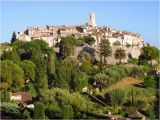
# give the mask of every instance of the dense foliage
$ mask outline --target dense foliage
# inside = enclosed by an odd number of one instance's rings
[[[112,51],[110,44],[107,38],[104,38],[99,45],[99,49],[95,50],[92,46],[96,40],[92,36],[79,37],[77,38],[72,35],[66,37],[62,37],[59,46],[59,51],[54,51],[54,47],[49,47],[45,41],[41,40],[34,40],[29,42],[23,41],[13,41],[12,44],[5,44],[12,49],[4,50],[1,56],[1,92],[0,90],[2,104],[1,109],[3,115],[9,117],[17,119],[90,119],[106,118],[106,112],[111,111],[113,115],[126,116],[140,110],[148,117],[153,119],[158,118],[157,107],[156,109],[158,99],[157,96],[159,77],[155,71],[155,66],[148,61],[156,59],[159,52],[154,46],[143,46],[141,56],[139,59],[131,58],[127,61],[131,64],[123,64],[122,59],[126,58],[126,54],[124,49],[118,48],[115,53],[115,58],[118,59],[120,64],[114,65],[107,65],[107,57],[111,55]],[[10,100],[10,94],[15,92],[28,92],[33,98],[32,104],[34,104],[34,108],[28,108],[21,105],[18,106],[15,102]],[[123,88],[117,88],[116,84],[123,82],[124,79],[129,77],[141,81],[141,83]],[[76,59],[75,55],[75,50],[77,46],[83,48],[78,54]],[[96,53],[99,53],[99,59],[97,59]],[[118,45],[118,43],[113,45]]]
[[[1,88],[5,88],[9,89],[8,88],[13,90],[14,91],[20,90],[23,87],[24,83],[24,73],[22,69],[18,65],[13,63],[13,61],[8,60],[4,60],[3,62],[2,60],[1,67]]]
[[[102,39],[100,45],[99,43],[100,51],[99,49],[100,53],[100,57],[104,56],[102,57],[104,57],[104,64],[106,64],[106,57],[111,56],[112,52],[112,49],[110,43],[108,39]],[[102,59],[103,58],[101,58],[101,59]]]
[[[89,36],[84,36],[84,41],[90,45],[93,45],[95,43],[95,39],[93,37]]]
[[[74,47],[76,40],[73,36],[68,36],[66,37],[62,37],[60,44],[60,51],[59,49],[60,53],[60,54],[62,58],[66,58],[66,57],[74,54]]]
[[[117,41],[112,44],[115,46],[121,46],[121,45],[120,41]]]
[[[120,48],[118,48],[115,52],[115,58],[118,59],[119,59],[119,63],[121,63],[121,60],[125,58],[126,58],[126,54],[124,49]]]

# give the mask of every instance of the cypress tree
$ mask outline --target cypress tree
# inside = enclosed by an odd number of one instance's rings
[[[12,45],[13,43],[14,42],[17,40],[16,34],[15,30],[12,35],[11,42]]]

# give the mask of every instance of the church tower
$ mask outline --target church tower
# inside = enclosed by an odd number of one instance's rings
[[[88,24],[89,26],[96,27],[95,14],[93,13],[89,13],[88,18]]]

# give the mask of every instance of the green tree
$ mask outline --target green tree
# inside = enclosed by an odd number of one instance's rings
[[[27,83],[27,79],[29,81],[33,81],[31,82],[35,81],[35,80],[36,66],[33,62],[28,60],[23,60],[25,61],[21,61],[19,65],[20,65],[20,66],[24,72],[24,76]]]
[[[56,68],[56,75],[54,80],[53,81],[53,85],[54,87],[58,87],[66,89],[69,89],[69,85],[68,82],[69,84],[69,79],[66,78],[70,77],[70,73],[68,69],[68,67],[64,66],[62,62],[63,61],[59,61],[59,63],[57,63]]]
[[[156,81],[154,77],[152,76],[148,76],[144,78],[144,84],[146,87],[155,88],[156,88]]]
[[[41,102],[36,102],[35,106],[34,115],[34,119],[45,119],[45,107],[43,103]]]
[[[9,88],[13,90],[17,90],[16,91],[22,88],[24,83],[24,73],[22,69],[20,68],[22,67],[20,67],[12,62],[13,61],[7,60],[5,60],[1,62],[1,88]]]
[[[13,43],[14,42],[17,40],[16,34],[15,30],[12,35],[11,42],[12,45]]]
[[[53,82],[55,78],[56,64],[56,57],[54,52],[52,52],[52,53],[48,55],[48,63],[47,68],[48,82],[49,87],[50,89],[53,85]]]
[[[79,37],[76,41],[76,46],[83,46],[84,44],[83,38]]]
[[[72,36],[68,36],[66,37],[62,37],[60,44],[59,50],[60,56],[61,54],[62,59],[67,58],[65,57],[70,56],[74,54],[74,47],[76,39]]]
[[[151,47],[148,43],[148,45],[143,47],[141,50],[141,54],[143,59],[146,60],[151,60],[152,63],[152,59],[153,60],[157,58],[159,58],[159,51],[156,47],[152,46]]]
[[[50,74],[54,75],[55,73],[55,62],[56,58],[55,60],[55,54],[53,53],[51,54],[49,54],[48,59],[48,68],[49,74]]]
[[[139,77],[137,76],[143,75],[143,73],[142,69],[138,66],[135,66],[131,68],[131,72],[130,75],[134,77]]]
[[[8,91],[6,90],[8,89],[2,89],[0,92],[0,98],[1,102],[9,102],[10,100],[10,96]]]
[[[31,119],[30,112],[28,110],[24,110],[23,114],[23,118],[27,119]]]
[[[97,73],[94,77],[94,82],[95,80],[96,84],[103,88],[110,85],[111,83],[110,82],[112,81],[109,80],[109,76],[108,76],[103,73]]]
[[[15,48],[11,49],[13,50],[4,51],[1,57],[1,60],[11,60],[15,63],[18,63],[20,60],[20,58]]]
[[[121,64],[121,60],[125,58],[126,58],[126,54],[124,49],[120,48],[118,48],[115,52],[115,58],[118,59],[119,59],[119,63]]]
[[[99,49],[100,53],[100,57],[102,57],[103,55],[104,59],[104,64],[106,64],[106,57],[111,56],[112,52],[112,49],[110,43],[108,39],[102,39],[100,45],[99,43],[100,51]]]
[[[85,52],[81,52],[78,56],[78,60],[82,61],[80,62],[86,61],[91,62],[91,58],[92,59],[89,53]]]
[[[130,58],[129,60],[128,58],[128,63],[132,63],[134,66],[138,64],[138,59],[134,58]]]
[[[46,113],[47,118],[52,119],[62,119],[63,117],[63,115],[61,114],[63,114],[61,106],[58,106],[58,104],[54,102],[55,103],[50,104],[47,106],[46,107],[45,113]]]
[[[124,90],[120,89],[115,89],[109,92],[109,97],[111,105],[115,107],[115,106],[120,105],[120,106],[126,102],[126,99],[127,95],[126,97],[127,94]]]
[[[87,61],[83,61],[80,67],[80,70],[88,74],[92,68],[92,64],[91,63]]]
[[[47,65],[48,59],[45,55],[40,52],[36,51],[38,52],[34,51],[32,56],[30,60],[36,65],[35,79],[34,83],[36,84],[34,84],[38,91],[41,89],[48,89],[48,82],[47,69]]]
[[[54,81],[53,86],[63,88],[74,91],[80,90],[85,86],[87,86],[88,81],[87,76],[84,72],[83,74],[79,69],[78,62],[76,59],[71,57],[68,57],[62,61],[59,62],[57,66],[56,64],[56,77]]]
[[[95,43],[95,39],[93,37],[89,36],[84,36],[84,38],[83,38],[85,42],[89,44],[89,45],[93,45]]]
[[[45,90],[41,92],[41,97],[42,95],[41,100],[42,100],[44,104],[48,105],[48,106],[54,103],[58,105],[60,107],[62,107],[67,104],[67,105],[71,105],[74,106],[74,109],[78,109],[80,111],[84,111],[89,110],[87,111],[91,110],[90,108],[92,107],[92,103],[89,101],[88,101],[81,95],[77,92],[73,92],[71,93],[67,90],[59,88],[54,87],[54,88],[49,89],[51,90],[47,89],[49,90]]]
[[[112,44],[115,46],[120,46],[121,45],[120,41],[117,41]]]
[[[63,119],[73,119],[73,110],[71,105],[64,105],[63,108]]]
[[[126,47],[129,48],[131,45],[128,43],[126,43]]]
[[[26,91],[32,95],[34,98],[37,94],[37,92],[34,84],[32,83],[30,83],[25,86],[25,91]]]
[[[7,102],[2,102],[1,105],[1,111],[2,111],[8,116],[9,116],[13,119],[20,119],[21,118],[21,114],[20,107],[17,105],[19,104]]]
[[[21,60],[29,60],[33,62],[36,66],[36,70],[35,84],[34,84],[37,90],[39,91],[41,89],[47,89],[48,87],[48,78],[52,77],[50,75],[54,73],[54,55],[52,54],[55,54],[51,47],[50,49],[47,44],[44,40],[40,40],[38,39],[33,41],[27,42],[17,41],[13,43],[12,47],[15,48],[16,48],[17,52],[21,58]]]
[[[71,78],[69,84],[71,90],[77,91],[81,91],[83,88],[88,86],[88,75],[87,77],[86,73],[81,72],[78,70],[73,70],[71,76]]]

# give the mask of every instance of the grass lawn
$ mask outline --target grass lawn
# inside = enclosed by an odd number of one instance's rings
[[[105,90],[105,92],[109,91],[113,89],[122,88],[126,88],[131,89],[137,87],[142,87],[142,85],[140,85],[144,82],[141,80],[139,80],[132,77],[127,77],[123,79],[115,84],[110,86],[110,87]]]
[[[123,79],[115,84],[112,85],[104,90],[104,91],[98,94],[104,97],[105,93],[106,93],[114,89],[121,89],[132,90],[130,89],[139,90],[148,90],[145,88],[143,88],[143,80],[136,79],[132,77],[127,77]],[[149,100],[155,99],[154,92],[153,93],[151,89],[150,95],[143,97],[143,99],[151,99]]]
[[[136,79],[132,77],[127,77],[123,79],[115,84],[112,85],[104,90],[103,92],[99,93],[99,94],[103,96],[105,93],[113,89],[118,89],[116,88],[120,89],[118,88],[123,89],[127,89],[138,88],[136,87],[141,88],[142,86],[143,81],[138,79]]]

